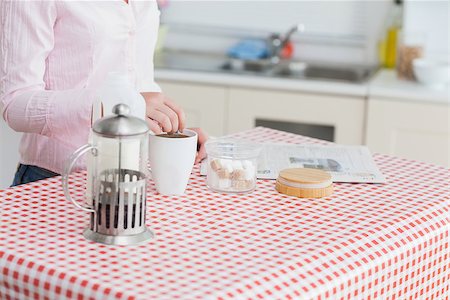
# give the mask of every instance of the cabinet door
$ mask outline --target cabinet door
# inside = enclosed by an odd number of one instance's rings
[[[229,95],[229,100],[228,129],[230,133],[253,128],[258,120],[268,120],[264,123],[273,124],[286,121],[289,127],[295,127],[295,123],[301,126],[315,127],[309,125],[318,125],[319,132],[323,128],[334,128],[334,141],[338,143],[349,144],[361,144],[363,141],[363,133],[365,102],[365,98],[358,98],[335,96],[330,96],[292,92],[288,92],[269,90],[255,90],[236,88],[231,88]],[[301,134],[308,135],[308,133],[296,132]]]
[[[182,107],[185,111],[188,127],[200,127],[213,136],[219,136],[225,134],[225,120],[226,98],[226,88],[217,86],[199,85],[195,84],[164,81],[157,81],[164,93]]]
[[[415,103],[389,100],[385,99],[369,99],[368,119],[367,130],[367,144],[373,151],[437,164],[445,166],[450,166],[449,155],[449,137],[450,133],[449,124],[450,109],[448,105],[443,104]]]

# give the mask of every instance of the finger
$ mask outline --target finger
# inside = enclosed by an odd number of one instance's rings
[[[179,125],[179,129],[180,131],[184,130],[185,126],[185,115],[184,110],[172,101],[166,97],[165,104],[173,110],[178,116]]]
[[[164,132],[171,132],[172,130],[172,125],[170,120],[168,116],[162,112],[158,110],[154,110],[147,116],[149,117],[155,121],[157,121],[162,128]]]
[[[149,118],[147,118],[147,123],[149,127],[150,130],[155,134],[161,134],[162,132],[162,130],[159,124],[155,121]]]
[[[200,128],[192,128],[196,133],[197,131],[198,139],[198,152],[196,158],[196,164],[201,162],[206,156],[206,149],[205,144],[208,138],[208,135]]]
[[[195,164],[197,164],[201,162],[202,160],[206,158],[206,153],[205,144],[203,143],[200,147],[200,148],[197,154]]]
[[[169,106],[165,105],[155,108],[169,117],[171,123],[172,131],[173,132],[177,132],[175,131],[179,130],[179,121],[177,113],[170,108]]]
[[[200,128],[195,128],[191,130],[195,130],[193,131],[197,132],[198,138],[198,149],[199,151],[201,147],[204,146],[204,145],[208,139],[208,135]]]
[[[198,140],[199,144],[204,145],[204,144],[208,139],[208,135],[200,128],[196,128],[196,132],[198,133]]]

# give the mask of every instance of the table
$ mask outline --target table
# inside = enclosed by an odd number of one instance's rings
[[[258,181],[257,188],[252,194],[241,195],[213,193],[206,188],[204,179],[195,168],[185,196],[177,197],[157,196],[153,186],[149,186],[147,225],[156,232],[156,239],[144,245],[128,247],[105,246],[84,240],[81,233],[88,223],[89,215],[78,210],[64,198],[59,177],[0,191],[0,299],[214,299],[448,299],[450,277],[449,216],[449,170],[441,167],[384,155],[375,155],[375,161],[387,178],[389,184],[336,184],[332,197],[320,199],[299,199],[278,194],[274,189],[274,180]],[[326,143],[313,139],[264,128],[255,129],[235,135],[257,141],[304,143]],[[84,173],[75,176],[75,194],[82,197],[85,177]]]

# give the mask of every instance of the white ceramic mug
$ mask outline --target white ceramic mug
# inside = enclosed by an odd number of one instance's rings
[[[161,195],[183,195],[190,177],[195,160],[197,148],[197,132],[186,129],[180,134],[186,135],[188,137],[176,138],[171,138],[154,135],[150,135],[149,142],[149,157],[152,177],[158,191]]]

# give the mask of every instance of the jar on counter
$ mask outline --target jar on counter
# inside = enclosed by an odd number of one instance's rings
[[[413,63],[412,63],[414,59],[422,58],[424,56],[425,40],[425,34],[417,32],[400,32],[398,40],[397,59],[396,66],[397,74],[398,78],[402,79],[411,80],[415,80],[413,68]]]
[[[207,186],[212,190],[217,192],[240,193],[251,192],[256,187],[257,161],[261,147],[257,144],[239,140],[225,139],[210,140],[206,144],[206,151],[208,156],[207,161]]]

